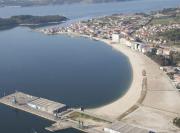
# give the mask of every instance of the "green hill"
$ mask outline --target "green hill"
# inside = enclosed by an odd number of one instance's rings
[[[0,18],[0,30],[4,30],[13,28],[20,25],[31,27],[31,28],[36,27],[44,26],[45,25],[49,25],[53,23],[61,23],[62,21],[66,21],[67,19],[66,17],[57,15],[40,16],[24,15],[20,15],[18,16],[13,16],[9,18]]]

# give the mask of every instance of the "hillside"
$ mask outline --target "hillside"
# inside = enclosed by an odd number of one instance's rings
[[[13,28],[19,26],[26,26],[32,28],[34,28],[44,26],[50,25],[55,23],[57,24],[63,22],[61,21],[66,21],[67,19],[66,17],[57,15],[42,16],[38,16],[24,15],[21,15],[17,16],[13,16],[9,18],[0,18],[0,30],[4,30]]]

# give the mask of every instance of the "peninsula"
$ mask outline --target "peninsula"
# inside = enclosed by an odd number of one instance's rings
[[[0,18],[0,30],[5,30],[13,28],[19,26],[24,26],[32,28],[35,28],[49,25],[62,23],[64,21],[69,20],[66,17],[57,15],[40,16],[24,15],[20,15],[18,16],[13,16],[9,18]]]

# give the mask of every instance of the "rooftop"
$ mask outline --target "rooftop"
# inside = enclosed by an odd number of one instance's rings
[[[67,106],[64,104],[52,101],[42,98],[39,98],[35,100],[30,102],[28,102],[37,106],[45,107],[46,109],[50,111],[57,110],[58,109]]]

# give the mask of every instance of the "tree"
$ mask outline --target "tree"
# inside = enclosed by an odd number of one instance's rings
[[[173,121],[173,124],[179,127],[180,127],[180,118],[176,117]]]
[[[177,65],[180,61],[180,52],[172,52],[171,51],[170,56],[171,65]]]

